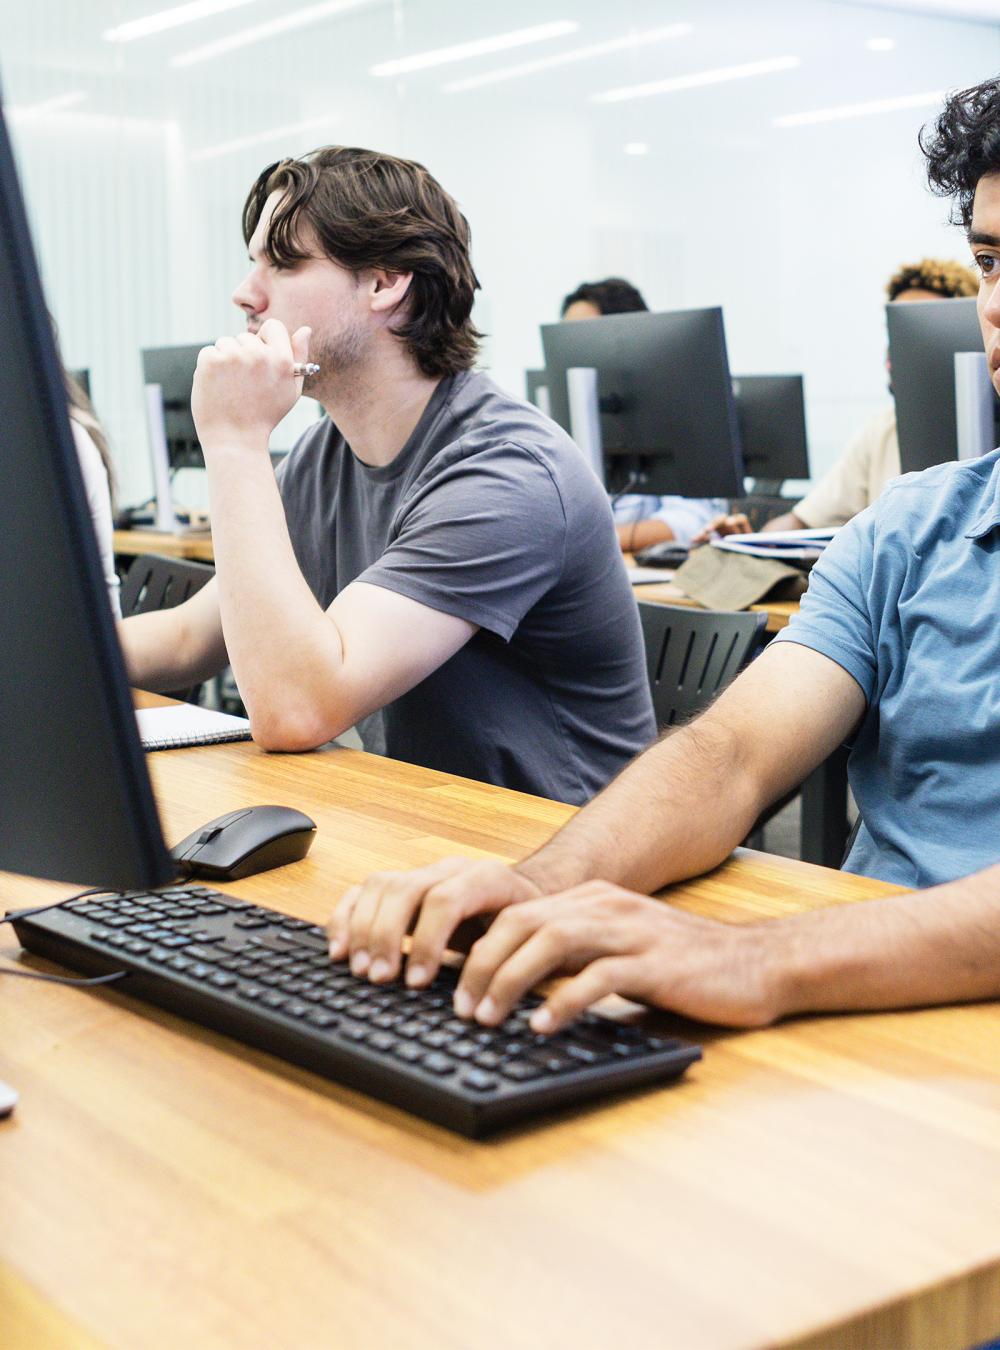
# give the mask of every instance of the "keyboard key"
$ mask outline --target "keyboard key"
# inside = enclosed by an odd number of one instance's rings
[[[306,1015],[305,1019],[308,1023],[321,1029],[327,1029],[337,1025],[339,1019],[332,1013],[321,1008],[313,1008]]]
[[[456,1064],[447,1057],[439,1052],[434,1052],[427,1055],[422,1062],[420,1067],[426,1071],[437,1076],[446,1076],[456,1071]]]
[[[501,1066],[500,1071],[505,1077],[518,1082],[527,1081],[544,1075],[543,1067],[526,1060],[513,1060]]]
[[[215,973],[212,967],[201,962],[191,963],[186,972],[191,978],[202,980],[206,980]]]
[[[283,1007],[287,1000],[285,995],[273,990],[272,990],[261,996],[260,1002],[269,1008],[274,1009],[279,1009]]]
[[[398,1043],[397,1038],[386,1031],[372,1031],[367,1038],[367,1044],[378,1051],[387,1052],[393,1050]]]
[[[418,1063],[425,1058],[426,1052],[410,1041],[398,1041],[393,1050],[394,1055],[402,1061],[410,1063]]]
[[[465,1071],[460,1081],[462,1086],[478,1091],[488,1091],[499,1085],[496,1077],[478,1068],[470,1068]]]
[[[196,960],[210,963],[214,963],[217,959],[216,953],[214,949],[200,944],[191,944],[186,949],[186,955]],[[175,945],[169,941],[165,941],[163,945],[168,946]]]
[[[230,973],[222,971],[217,971],[208,978],[208,983],[217,988],[229,988],[235,986],[237,983],[236,977]]]

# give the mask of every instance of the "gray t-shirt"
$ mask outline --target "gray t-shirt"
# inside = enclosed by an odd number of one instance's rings
[[[656,735],[638,616],[618,546],[607,496],[570,438],[535,408],[510,397],[482,373],[464,372],[442,379],[407,443],[391,464],[374,468],[358,460],[328,418],[306,431],[279,469],[278,478],[294,551],[306,581],[324,609],[353,580],[377,585],[480,626],[470,641],[424,681],[358,726],[366,749],[441,770],[572,803],[584,803]]]

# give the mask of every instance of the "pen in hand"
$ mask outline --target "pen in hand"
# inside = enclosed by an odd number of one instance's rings
[[[293,377],[313,376],[319,373],[321,367],[317,364],[312,362],[298,362],[293,364]]]

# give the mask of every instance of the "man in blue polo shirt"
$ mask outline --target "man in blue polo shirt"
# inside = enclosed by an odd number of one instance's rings
[[[430,979],[454,925],[474,913],[500,913],[469,955],[455,997],[456,1012],[487,1025],[498,1023],[527,989],[553,973],[573,974],[532,1016],[536,1031],[550,1032],[611,991],[704,1019],[737,1025],[762,1025],[794,1012],[903,1006],[997,997],[1000,983],[1000,450],[975,462],[946,464],[901,479],[842,531],[815,570],[800,616],[703,716],[648,750],[544,847],[515,867],[451,859],[413,873],[376,877],[344,896],[331,921],[331,949],[377,980],[398,972],[400,936],[417,920],[405,977],[415,985]],[[744,838],[763,809],[797,783],[845,739],[854,742],[849,772],[863,821],[847,865],[853,871],[920,889],[908,894],[737,927],[699,918],[648,898],[648,892],[715,867]],[[1000,385],[1000,87],[1000,78],[950,97],[939,119],[921,138],[932,188],[953,198],[980,273],[979,316],[994,383]]]

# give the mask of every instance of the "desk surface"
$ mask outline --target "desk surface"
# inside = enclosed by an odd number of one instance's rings
[[[120,529],[113,532],[113,551],[116,556],[131,557],[155,554],[210,563],[215,562],[211,535],[207,533],[175,534],[143,529]]]
[[[696,608],[699,604],[686,594],[672,581],[633,584],[633,593],[637,600]],[[748,606],[752,612],[767,613],[766,631],[773,634],[786,627],[790,619],[799,609],[799,600],[790,601],[769,601]],[[627,566],[633,565],[628,559]]]
[[[485,1142],[470,1142],[118,995],[8,979],[0,983],[0,1074],[22,1092],[16,1115],[0,1126],[0,1342],[5,1346],[359,1347],[524,1348],[822,1346],[965,1347],[999,1330],[1000,1282],[1000,1005],[797,1021],[748,1034],[681,1026],[705,1044],[706,1056],[681,1083]],[[168,839],[231,807],[260,800],[302,806],[317,818],[320,834],[307,861],[227,888],[321,921],[342,887],[374,869],[421,863],[450,852],[521,855],[569,815],[570,808],[340,749],[303,756],[268,756],[241,744],[155,754],[148,757]],[[891,888],[779,858],[744,852],[706,879],[675,890],[676,904],[736,922],[886,892]],[[6,906],[42,900],[67,889],[0,875]],[[0,930],[0,952],[17,950],[9,930]]]

